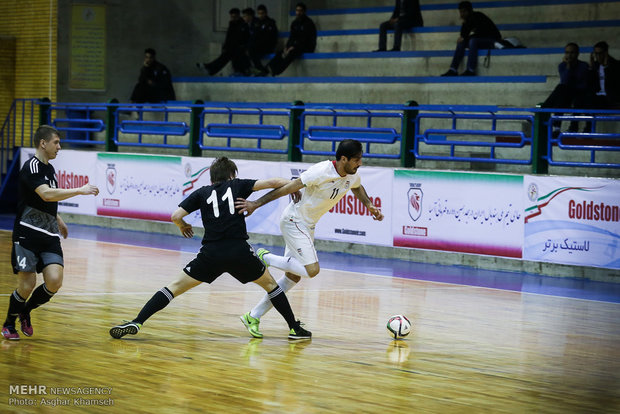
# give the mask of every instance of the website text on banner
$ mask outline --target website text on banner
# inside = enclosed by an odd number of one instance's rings
[[[611,179],[572,177],[550,177],[524,176],[525,225],[524,258],[529,260],[620,269],[620,181]]]
[[[521,258],[523,239],[523,202],[519,194],[523,185],[523,177],[514,175],[398,170],[394,170],[392,231],[394,246]]]

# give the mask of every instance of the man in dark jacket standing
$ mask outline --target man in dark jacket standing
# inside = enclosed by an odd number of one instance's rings
[[[494,44],[502,39],[500,32],[490,18],[481,12],[474,12],[471,2],[467,1],[462,1],[458,6],[460,16],[463,21],[461,28],[460,35],[457,41],[457,45],[450,68],[443,76],[456,76],[458,67],[465,54],[465,50],[469,47],[469,53],[466,71],[461,74],[461,76],[475,76],[479,49],[491,49],[495,47]]]
[[[317,32],[314,23],[306,14],[307,9],[305,4],[300,2],[296,6],[295,12],[296,16],[295,20],[291,23],[290,36],[283,51],[277,53],[272,60],[268,63],[268,67],[273,76],[279,75],[296,59],[300,57],[303,53],[310,53],[314,52],[316,45]]]
[[[202,65],[209,75],[213,75],[219,72],[231,60],[234,72],[241,75],[247,75],[249,68],[249,60],[246,53],[250,35],[248,24],[241,18],[241,11],[237,8],[233,8],[229,10],[230,20],[226,35],[225,41],[222,47],[222,52],[220,56],[210,63],[203,63]],[[200,68],[200,63],[196,65]]]
[[[419,0],[396,0],[395,7],[390,20],[384,22],[380,25],[379,32],[379,46],[377,52],[386,51],[387,37],[387,31],[393,29],[394,31],[394,43],[391,51],[401,51],[402,31],[415,27],[419,27],[423,26],[423,19],[421,13]]]
[[[138,82],[134,88],[130,98],[131,102],[136,103],[157,103],[176,99],[172,83],[170,72],[166,66],[156,60],[156,51],[150,47],[145,50],[145,55],[142,68],[141,68]]]

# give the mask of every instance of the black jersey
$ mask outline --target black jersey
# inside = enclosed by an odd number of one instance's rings
[[[212,185],[204,186],[194,192],[178,205],[189,213],[200,209],[203,225],[205,230],[202,243],[225,239],[248,239],[247,231],[244,216],[237,213],[234,203],[237,198],[246,198],[252,193],[252,189],[256,180],[250,179],[235,179]]]
[[[24,165],[20,171],[19,176],[19,203],[13,233],[14,239],[18,236],[30,236],[35,235],[43,237],[59,237],[57,218],[58,202],[45,202],[34,190],[41,185],[46,184],[51,188],[57,188],[57,182],[54,168],[50,163],[46,164],[41,161],[34,155]]]

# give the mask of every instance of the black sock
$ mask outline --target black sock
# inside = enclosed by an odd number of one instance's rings
[[[7,313],[7,317],[5,321],[3,326],[15,326],[15,322],[17,315],[24,312],[24,310],[26,301],[18,293],[16,289],[10,296],[9,308]]]
[[[293,328],[297,326],[294,315],[284,291],[280,286],[279,286],[270,292],[268,292],[268,296],[270,300],[275,308],[284,318],[288,324],[289,328]]]
[[[56,292],[52,292],[48,290],[45,283],[44,283],[35,289],[30,298],[26,303],[26,306],[24,310],[25,313],[29,313],[33,310],[46,303],[53,297]]]
[[[166,287],[164,287],[154,294],[150,300],[146,303],[138,315],[133,321],[134,322],[142,324],[154,314],[159,311],[166,307],[174,297],[171,291]]]

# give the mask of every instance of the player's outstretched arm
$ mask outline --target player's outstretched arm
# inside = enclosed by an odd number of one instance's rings
[[[264,195],[257,200],[251,201],[242,198],[238,198],[235,202],[235,206],[240,214],[244,214],[248,216],[259,207],[276,199],[293,193],[302,189],[304,186],[300,178],[290,181],[287,180],[287,184],[277,188]]]
[[[263,179],[257,180],[253,186],[252,191],[260,191],[260,190],[272,188],[272,189],[281,187],[291,182],[291,180],[279,177],[273,177],[275,178]]]
[[[185,209],[179,207],[171,216],[171,221],[176,225],[177,225],[180,231],[184,237],[188,238],[192,238],[194,233],[193,234],[193,229],[191,225],[185,222],[183,218],[189,214]]]
[[[35,189],[35,191],[40,197],[43,201],[50,202],[60,201],[79,195],[98,195],[99,191],[98,187],[88,184],[78,188],[68,189],[64,189],[52,188],[46,184],[42,184]]]
[[[384,216],[381,211],[381,210],[374,206],[370,200],[363,186],[361,185],[358,187],[350,189],[356,197],[366,206],[373,216],[373,219],[379,221],[383,220]]]

